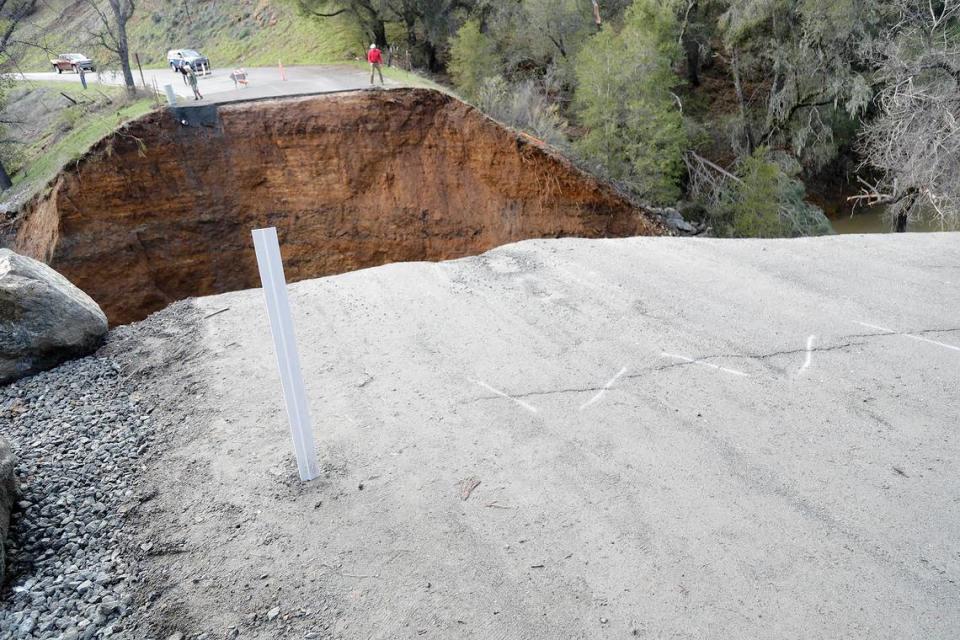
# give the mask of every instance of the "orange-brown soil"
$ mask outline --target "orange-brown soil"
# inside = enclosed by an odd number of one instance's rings
[[[206,107],[204,123],[181,123],[187,110],[154,112],[104,140],[56,179],[46,194],[29,204],[0,238],[0,243],[50,264],[99,302],[113,324],[138,320],[178,299],[259,286],[250,229],[276,225],[280,237],[287,276],[290,282],[398,261],[441,260],[476,254],[516,240],[570,236],[611,237],[666,233],[657,220],[636,208],[607,185],[573,167],[566,159],[489,119],[471,107],[444,94],[427,90],[408,89],[334,94]]]

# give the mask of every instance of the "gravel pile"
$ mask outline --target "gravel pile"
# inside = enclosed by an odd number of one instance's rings
[[[125,617],[134,610],[133,591],[137,579],[135,555],[124,551],[131,546],[130,535],[124,531],[124,513],[138,500],[130,486],[139,471],[138,458],[145,452],[151,439],[152,419],[137,397],[124,389],[118,364],[109,358],[93,356],[72,362],[0,389],[0,433],[9,438],[18,458],[17,474],[21,489],[11,526],[9,582],[0,598],[0,639],[63,639],[125,637]]]

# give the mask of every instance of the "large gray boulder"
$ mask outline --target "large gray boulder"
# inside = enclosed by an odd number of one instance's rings
[[[11,510],[16,497],[15,463],[15,459],[8,441],[0,435],[0,584],[2,584],[5,573],[6,561],[6,543],[9,527]]]
[[[107,331],[108,325],[106,317],[95,301],[47,265],[5,249],[0,249],[0,384],[53,367],[66,360],[88,354],[98,347]]]

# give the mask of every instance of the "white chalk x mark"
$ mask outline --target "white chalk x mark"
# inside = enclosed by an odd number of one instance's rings
[[[861,322],[856,322],[858,325],[875,330],[884,332],[890,335],[896,335],[931,344],[952,350],[960,352],[960,346],[958,346],[929,339],[924,337],[906,333],[900,333],[890,329],[867,323]]]
[[[511,396],[493,387],[482,381],[476,380],[475,383],[493,393],[499,396],[510,400],[531,413],[535,414],[539,414],[539,409],[517,398]]]
[[[808,337],[806,345],[806,355],[804,363],[797,372],[796,375],[798,377],[804,373],[810,366],[812,362],[812,353],[816,338],[815,334]]]
[[[749,374],[737,370],[731,369],[703,361],[680,355],[663,352],[661,355],[662,357],[675,359],[692,364],[697,364],[711,368],[733,375],[744,377],[749,377]]]
[[[623,367],[612,379],[608,381],[600,391],[592,398],[581,406],[580,409],[582,411],[602,399],[608,390],[628,371],[628,367]]]

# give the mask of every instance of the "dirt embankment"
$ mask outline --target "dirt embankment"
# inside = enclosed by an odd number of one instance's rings
[[[114,324],[138,320],[176,300],[258,286],[258,275],[249,230],[266,226],[278,227],[288,279],[294,281],[400,261],[450,259],[479,253],[505,243],[537,237],[613,237],[664,233],[661,225],[604,184],[572,167],[569,162],[495,123],[472,108],[448,96],[427,89],[340,94],[158,112],[137,121],[98,144],[86,158],[57,179],[48,194],[27,206],[1,243],[49,263],[97,300]]]

